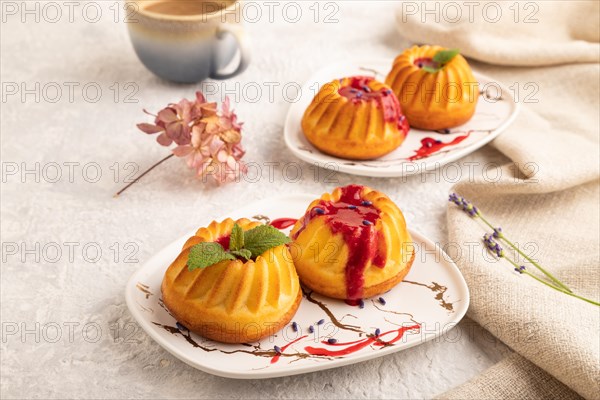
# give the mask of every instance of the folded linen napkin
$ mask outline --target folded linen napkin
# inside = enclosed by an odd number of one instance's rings
[[[521,112],[514,124],[491,144],[513,161],[510,165],[500,166],[501,178],[493,182],[483,179],[460,182],[453,189],[480,208],[488,219],[502,226],[512,241],[529,246],[521,248],[530,253],[575,292],[597,301],[600,297],[599,135],[600,131],[600,28],[598,21],[600,1],[508,2],[481,2],[469,17],[467,2],[451,2],[462,8],[462,18],[458,21],[445,2],[403,2],[398,9],[397,20],[399,33],[414,43],[438,44],[450,48],[459,48],[472,62],[475,69],[521,91]],[[576,398],[580,396],[590,399],[600,399],[600,308],[551,289],[525,275],[518,275],[507,261],[492,262],[482,246],[469,253],[468,242],[479,240],[490,230],[476,219],[472,220],[455,205],[449,204],[447,214],[449,241],[461,246],[463,256],[455,259],[471,290],[471,304],[468,315],[517,352],[473,380],[440,396],[440,398]],[[524,101],[523,89],[535,94]],[[439,11],[439,23],[434,23],[436,6]],[[500,7],[501,19],[492,12]],[[538,22],[524,23],[525,16]],[[515,7],[519,10],[518,23],[515,17]]]

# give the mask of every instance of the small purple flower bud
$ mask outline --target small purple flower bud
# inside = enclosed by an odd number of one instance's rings
[[[386,302],[384,298],[383,297],[379,297],[378,301],[383,305],[386,305]]]
[[[176,326],[180,331],[187,330],[187,328],[185,326],[178,322],[176,322]]]
[[[363,225],[368,226],[372,225],[372,222],[367,220],[364,220],[362,221]]]
[[[381,332],[379,328],[378,327],[375,331],[375,336],[377,337],[379,336]]]
[[[333,338],[330,338],[326,341],[330,344],[335,344],[337,343],[337,339]]]
[[[364,301],[365,300],[361,299],[359,301],[359,307],[360,309],[364,309],[365,305]]]
[[[526,269],[526,267],[524,266],[520,266],[519,270],[520,269],[522,271]]]
[[[372,202],[370,201],[365,200],[364,202],[363,200],[361,204],[364,206],[371,206],[372,204]]]
[[[323,208],[315,207],[314,209],[315,213],[322,215],[325,213],[325,210],[321,209]]]
[[[281,348],[279,346],[275,345],[274,348],[274,349],[277,354],[281,354],[282,352]]]
[[[292,322],[292,325],[291,325],[294,332],[297,332],[298,330],[298,324],[296,322]]]
[[[354,205],[349,205],[348,208],[351,209],[355,209],[358,208]]]
[[[314,333],[314,328],[311,324],[308,329],[308,330],[310,333]]]
[[[324,319],[320,319],[317,323],[317,325],[321,325],[324,324],[325,320]]]

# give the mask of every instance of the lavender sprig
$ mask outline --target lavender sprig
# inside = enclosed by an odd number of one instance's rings
[[[473,218],[479,217],[484,223],[494,231],[492,235],[495,238],[499,239],[512,248],[551,280],[559,287],[568,292],[572,293],[572,290],[540,265],[523,252],[502,233],[502,228],[493,226],[475,206],[464,198],[453,192],[449,197],[449,201],[452,202],[463,209],[467,214]]]
[[[479,217],[485,224],[493,230],[492,234],[487,234],[483,237],[486,248],[499,259],[504,258],[514,266],[516,272],[527,275],[547,286],[565,294],[582,300],[600,307],[600,303],[594,301],[575,294],[568,287],[525,254],[504,235],[501,227],[496,227],[490,223],[474,205],[462,197],[458,196],[455,192],[449,196],[449,201],[455,204],[473,218]],[[556,285],[541,279],[527,270],[525,266],[519,265],[511,259],[506,257],[504,251],[500,245],[495,239],[501,240],[516,251],[545,275]]]
[[[514,266],[514,270],[520,274],[525,274],[533,278],[539,282],[551,288],[568,295],[598,306],[600,306],[600,303],[594,301],[567,291],[559,287],[555,286],[550,283],[546,281],[541,279],[528,271],[525,266],[522,265],[520,266],[511,259],[506,257],[502,248],[494,239],[494,234],[486,234],[483,238],[485,244],[487,249],[499,259],[504,258]]]

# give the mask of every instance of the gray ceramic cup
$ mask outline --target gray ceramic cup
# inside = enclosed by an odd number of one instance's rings
[[[127,2],[130,8],[127,24],[130,37],[137,56],[147,69],[163,79],[181,83],[194,83],[210,78],[222,80],[238,75],[246,69],[250,60],[248,47],[241,23],[241,1],[218,1],[226,6],[219,10],[207,8],[205,13],[194,15],[171,15],[152,12],[146,9],[151,4],[161,0],[135,0]],[[238,50],[240,55],[238,67],[229,73],[222,72],[233,60]]]

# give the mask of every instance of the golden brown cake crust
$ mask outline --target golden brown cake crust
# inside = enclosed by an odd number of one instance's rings
[[[357,185],[349,185],[324,194],[309,205],[304,215],[295,225],[291,232],[295,251],[291,251],[297,272],[303,284],[317,293],[330,297],[354,301],[376,295],[387,291],[400,282],[410,269],[415,256],[415,249],[402,212],[395,203],[384,194],[368,187]],[[359,246],[368,251],[373,251],[372,245],[376,247],[364,264],[349,266],[353,269],[348,273],[349,261]],[[372,226],[374,230],[367,231],[365,236],[364,226]],[[359,237],[364,243],[364,248],[354,239]],[[361,281],[356,271],[363,276]]]
[[[187,265],[188,256],[193,246],[201,242],[217,242],[227,248],[231,231],[236,222],[245,231],[261,224],[245,219],[233,220],[227,219],[221,222],[214,222],[205,228],[200,228],[197,233],[188,240],[179,255],[166,270],[161,287],[164,305],[179,322],[191,331],[209,339],[230,343],[241,343],[255,341],[276,332],[288,322],[297,310],[301,297],[300,283],[287,246],[281,245],[268,249],[254,260],[227,260],[202,268],[190,270]]]
[[[301,123],[302,129],[307,140],[322,152],[341,158],[363,160],[378,158],[395,150],[404,140],[409,128],[398,101],[390,87],[370,77],[356,76],[335,80],[325,84],[305,111]]]
[[[426,130],[437,130],[455,127],[466,123],[474,115],[479,96],[478,84],[465,58],[458,54],[439,71],[435,73],[427,72],[419,66],[419,61],[430,60],[441,50],[447,50],[441,46],[417,46],[407,49],[395,59],[391,70],[386,79],[386,84],[390,86],[396,95],[407,118],[411,127]]]
[[[255,323],[264,328],[260,331],[253,330],[245,330],[241,327],[235,330],[227,330],[213,324],[204,324],[196,318],[197,313],[191,308],[187,307],[184,303],[172,300],[170,296],[169,290],[165,288],[165,280],[161,286],[161,290],[163,297],[163,301],[174,318],[189,330],[203,337],[220,342],[227,343],[241,343],[254,342],[271,335],[279,331],[289,323],[297,311],[302,299],[302,292],[300,288],[295,301],[290,308],[278,321],[258,322]]]
[[[413,247],[411,258],[404,267],[393,277],[383,282],[373,285],[367,286],[363,286],[363,297],[368,298],[387,292],[401,282],[410,271],[415,257],[415,252]],[[309,281],[310,276],[303,275],[300,280],[302,284],[306,287],[317,293],[333,298],[345,300],[346,298],[346,293],[345,289],[341,290],[338,288],[334,288],[330,286],[326,287],[323,286],[318,283],[320,281]]]

